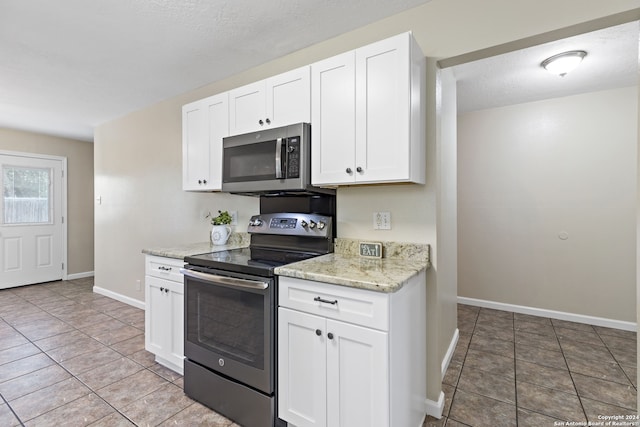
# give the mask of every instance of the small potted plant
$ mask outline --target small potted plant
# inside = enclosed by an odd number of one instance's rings
[[[209,212],[206,216],[206,218],[210,218],[210,221],[212,225],[211,235],[210,240],[213,245],[222,245],[226,244],[231,232],[231,227],[228,225],[232,223],[232,218],[228,211],[222,211],[218,210],[218,215],[214,216]]]

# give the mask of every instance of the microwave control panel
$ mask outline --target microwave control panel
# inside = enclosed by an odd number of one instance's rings
[[[287,178],[298,178],[300,175],[300,137],[297,136],[288,138],[286,146],[286,174]]]

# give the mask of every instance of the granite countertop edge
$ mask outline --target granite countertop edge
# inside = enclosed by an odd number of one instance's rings
[[[275,274],[282,276],[322,282],[337,285],[386,293],[393,293],[398,291],[411,279],[422,271],[430,268],[430,260],[419,260],[415,261],[389,258],[377,259],[366,259],[347,254],[333,253],[275,268]]]
[[[141,250],[143,254],[163,257],[167,258],[182,259],[186,257],[198,254],[224,251],[234,249],[249,247],[249,238],[248,233],[236,233],[231,235],[226,245],[214,245],[209,242],[201,242],[179,245],[168,247],[161,247],[145,248]]]
[[[397,292],[411,279],[422,271],[431,268],[429,245],[383,242],[385,257],[380,259],[363,258],[356,255],[357,240],[337,238],[335,244],[336,252],[277,267],[274,271],[277,275],[387,293]],[[193,255],[248,247],[250,242],[249,233],[233,233],[226,245],[213,245],[209,242],[202,242],[166,247],[146,248],[142,250],[143,254],[169,258],[180,259]]]

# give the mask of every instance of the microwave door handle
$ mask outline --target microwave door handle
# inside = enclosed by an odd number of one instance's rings
[[[275,178],[277,179],[281,179],[283,178],[282,169],[282,138],[277,138],[276,142],[275,165]]]

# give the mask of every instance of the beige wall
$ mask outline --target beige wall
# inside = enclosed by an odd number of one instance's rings
[[[507,0],[488,0],[481,2],[458,0],[433,0],[424,5],[307,48],[232,77],[171,99],[101,126],[96,131],[95,194],[103,196],[103,204],[96,209],[96,286],[142,301],[144,294],[136,289],[136,280],[142,280],[144,272],[141,249],[149,246],[168,245],[206,239],[207,225],[202,219],[203,212],[219,208],[239,210],[240,224],[259,209],[255,199],[218,194],[194,194],[181,192],[180,129],[180,108],[183,104],[313,62],[411,29],[427,57],[447,58],[639,7],[639,0],[587,1],[579,0],[523,2]],[[438,175],[452,172],[438,170],[436,155],[438,151],[436,128],[435,69],[433,63],[429,71],[427,158],[428,177],[426,185],[377,186],[344,188],[338,191],[338,230],[341,237],[432,243],[437,261],[436,197]],[[438,267],[436,263],[426,279],[433,292],[429,301],[430,319],[436,317],[441,335],[429,337],[429,355],[442,359],[456,328],[455,283],[448,281],[438,282]],[[393,226],[391,231],[372,231],[372,214],[374,210],[391,211]],[[439,397],[440,379],[439,364],[428,365],[428,397],[434,401]]]
[[[93,175],[94,171],[93,158],[93,144],[88,142],[21,131],[0,128],[0,150],[12,151],[59,156],[67,158],[67,193],[68,213],[67,217],[68,241],[68,264],[67,273],[71,275],[75,274],[92,273],[94,269],[94,259],[93,255],[94,237],[93,223],[94,219],[93,198]]]
[[[459,296],[635,323],[636,227],[637,87],[597,92],[463,114],[458,117],[459,183],[458,193],[459,213]],[[566,241],[559,238],[561,232],[569,233]]]

